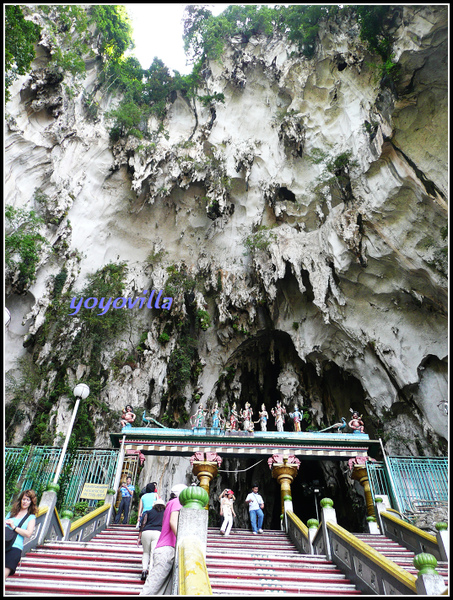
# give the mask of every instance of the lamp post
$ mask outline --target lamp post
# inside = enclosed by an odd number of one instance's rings
[[[73,391],[74,395],[77,399],[74,407],[72,417],[68,429],[65,440],[60,457],[55,476],[52,484],[57,484],[62,468],[68,444],[70,438],[77,413],[80,401],[87,398],[90,391],[88,385],[80,383],[76,385]]]
[[[5,329],[8,329],[9,326],[11,321],[11,314],[9,310],[5,307],[4,319],[5,323]]]

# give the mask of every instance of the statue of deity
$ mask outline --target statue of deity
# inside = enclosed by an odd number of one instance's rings
[[[135,421],[136,417],[131,406],[127,405],[123,410],[121,420],[121,428],[128,427],[128,428],[132,427],[132,423]]]
[[[349,427],[353,430],[353,433],[364,433],[364,424],[362,418],[357,411],[351,411],[352,413],[352,418],[350,422],[348,423]]]
[[[301,423],[303,416],[303,412],[299,411],[298,407],[299,406],[295,405],[294,410],[294,412],[289,414],[290,418],[292,418],[294,422],[294,432],[300,432],[301,430]]]
[[[242,421],[243,419],[243,430],[246,431],[253,431],[252,422],[252,418],[253,412],[248,402],[246,402],[244,411],[243,409],[240,414]]]
[[[260,423],[261,431],[267,431],[267,423],[269,416],[264,403],[261,406],[261,411],[259,411],[259,419],[254,423]]]
[[[234,402],[231,410],[230,417],[230,431],[234,431],[237,429],[239,416],[236,410],[236,403]]]
[[[195,414],[191,416],[192,429],[195,428],[202,428],[204,427],[205,419],[205,411],[202,405],[203,404],[200,404]]]
[[[278,400],[277,402],[277,406],[276,407],[271,409],[271,412],[275,419],[275,424],[278,432],[283,432],[284,430],[283,428],[286,411],[285,406],[284,408]]]
[[[218,403],[216,402],[211,413],[212,417],[212,428],[219,428],[220,426],[220,411],[218,407]]]

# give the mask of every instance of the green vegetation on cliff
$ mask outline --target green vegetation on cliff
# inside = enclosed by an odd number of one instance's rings
[[[39,39],[40,31],[39,26],[32,22],[25,20],[20,6],[16,5],[7,5],[5,8],[5,81],[5,100],[8,101],[10,97],[10,93],[9,88],[19,75],[23,75],[27,73],[35,56],[34,45]]]
[[[12,285],[12,289],[17,292],[23,292],[36,278],[36,269],[40,259],[44,245],[48,243],[44,237],[39,231],[41,226],[44,222],[33,210],[27,211],[25,209],[17,208],[8,205],[5,209],[6,235],[5,240],[5,260],[7,268],[7,281]]]

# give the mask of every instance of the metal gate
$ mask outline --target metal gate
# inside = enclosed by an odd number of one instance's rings
[[[372,462],[367,462],[367,469],[373,501],[376,495],[387,495],[393,508],[403,513],[411,514],[448,503],[448,459],[444,457],[396,457],[386,456],[388,470],[384,463]]]
[[[27,489],[34,489],[39,497],[53,479],[61,453],[61,448],[41,446],[36,446],[28,448],[5,448],[5,471],[8,496],[4,499],[8,503],[15,492]],[[109,488],[113,486],[119,452],[119,449],[77,449],[72,453],[67,453],[64,460],[62,474],[66,467],[71,471],[65,486],[63,504],[67,506],[71,506],[78,502],[85,483],[107,484]]]

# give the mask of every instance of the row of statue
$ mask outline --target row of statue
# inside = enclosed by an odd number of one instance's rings
[[[262,432],[267,431],[267,426],[269,415],[264,404],[261,405],[261,409],[258,413],[258,420],[253,421],[253,410],[248,402],[245,403],[245,408],[238,411],[235,403],[234,403],[227,419],[223,419],[217,401],[212,410],[206,409],[200,404],[195,414],[190,417],[192,428],[202,428],[206,427],[206,418],[211,415],[211,427],[215,429],[223,429],[231,431],[237,431],[241,422],[243,431],[249,432],[253,432],[255,424],[259,423]],[[330,430],[335,430],[338,432],[343,432],[347,425],[352,429],[354,433],[364,433],[364,424],[362,418],[357,411],[351,409],[352,417],[348,424],[343,416],[342,421],[319,431],[321,433]],[[278,432],[283,432],[286,413],[286,408],[277,401],[276,406],[271,409],[271,413],[275,420],[275,425]],[[130,405],[127,405],[123,410],[121,421],[122,428],[131,426],[136,417]],[[300,432],[303,414],[295,404],[294,411],[289,413],[289,416],[293,422],[294,432]]]
[[[246,432],[253,432],[255,424],[260,424],[260,428],[262,432],[267,431],[267,425],[269,418],[269,414],[266,409],[265,404],[261,404],[261,409],[258,413],[258,420],[253,421],[253,410],[248,402],[245,403],[245,408],[238,411],[235,402],[234,402],[227,418],[223,419],[217,401],[212,410],[206,409],[200,404],[195,414],[191,416],[191,424],[192,428],[205,428],[207,417],[211,416],[211,427],[215,429],[223,429],[231,431],[235,431],[239,430],[239,425],[242,424],[242,430]],[[319,433],[335,429],[339,432],[343,432],[347,425],[355,432],[360,433],[364,433],[364,425],[362,419],[358,412],[350,410],[353,414],[348,424],[343,416],[342,421],[320,431]],[[277,431],[282,433],[284,430],[285,416],[287,415],[286,408],[277,400],[276,407],[271,409],[271,413],[274,418]],[[287,414],[293,422],[294,432],[300,432],[303,414],[296,404],[293,411]]]

